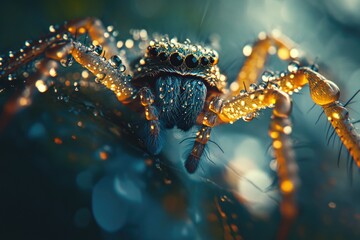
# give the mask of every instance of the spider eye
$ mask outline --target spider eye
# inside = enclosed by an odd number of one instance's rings
[[[103,51],[103,47],[100,45],[95,45],[94,47],[94,51],[97,55],[101,55]]]
[[[216,57],[209,57],[209,61],[211,64],[212,65],[216,65],[218,62],[218,58]]]
[[[194,68],[198,66],[198,60],[193,54],[189,54],[191,55],[188,55],[185,59],[186,66],[190,68]]]
[[[158,54],[158,50],[154,47],[149,46],[148,48],[148,52],[151,57],[156,57]]]
[[[174,66],[180,66],[183,62],[183,60],[180,54],[176,52],[176,53],[171,54],[170,59],[170,63]]]
[[[205,66],[209,64],[209,60],[205,57],[202,57],[201,60],[200,59],[202,65]]]
[[[168,56],[165,52],[161,52],[159,55],[160,62],[161,60],[162,62],[167,60]]]

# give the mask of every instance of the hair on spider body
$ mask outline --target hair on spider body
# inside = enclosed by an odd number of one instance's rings
[[[159,41],[155,40],[150,42],[144,57],[138,59],[132,64],[135,71],[132,81],[135,87],[139,89],[147,88],[152,95],[151,106],[145,105],[145,116],[148,121],[144,123],[142,129],[139,129],[139,134],[143,140],[148,152],[155,155],[159,153],[163,147],[163,130],[176,127],[181,130],[187,131],[195,125],[199,116],[204,110],[205,103],[214,92],[220,93],[225,85],[225,79],[220,77],[219,68],[215,65],[218,61],[217,54],[215,51],[203,48],[202,46],[191,45],[189,40],[182,43],[164,38]],[[152,131],[155,129],[159,129],[159,131]],[[195,168],[194,169],[188,172],[194,172]]]

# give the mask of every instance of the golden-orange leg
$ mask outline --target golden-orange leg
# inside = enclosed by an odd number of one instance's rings
[[[307,67],[301,67],[273,80],[273,82],[277,84],[282,91],[290,93],[295,92],[302,88],[304,85],[309,84],[311,98],[315,103],[323,108],[325,114],[340,138],[341,141],[347,149],[357,165],[360,169],[360,136],[351,122],[348,111],[339,101],[340,91],[336,84],[328,80],[320,74]]]
[[[208,109],[203,113],[205,114],[198,119],[198,124],[201,126],[196,135],[195,141],[191,151],[185,162],[185,167],[189,173],[194,173],[198,167],[201,158],[204,152],[206,144],[209,141],[212,128],[218,123],[218,115],[220,112],[223,101],[220,97],[210,97]]]
[[[261,89],[246,93],[232,98],[224,102],[218,117],[225,123],[231,123],[241,118],[247,120],[255,113],[264,108],[274,107],[272,121],[269,130],[269,134],[272,139],[275,158],[277,162],[277,168],[280,190],[282,194],[282,200],[280,205],[280,209],[282,218],[278,235],[278,239],[285,239],[294,220],[297,214],[297,208],[295,198],[295,190],[299,183],[297,172],[297,167],[292,147],[292,142],[289,136],[291,132],[291,123],[289,117],[291,110],[291,101],[288,94],[277,89],[276,86],[269,85],[266,89],[262,90]]]
[[[295,159],[295,155],[293,151],[291,139],[289,135],[292,129],[289,117],[291,106],[289,95],[283,92],[277,92],[277,98],[273,112],[272,120],[269,131],[269,136],[272,138],[273,144],[272,144],[276,161],[277,161],[277,169],[280,189],[282,197],[280,204],[281,222],[279,228],[277,239],[286,239],[290,229],[297,215],[296,193],[295,191],[299,184],[297,170],[298,168]]]
[[[15,53],[9,53],[9,56],[0,59],[0,78],[6,77],[16,71],[19,67],[24,65],[41,55],[51,46],[63,40],[66,41],[70,38],[75,38],[80,35],[88,33],[93,42],[102,45],[106,59],[114,55],[118,54],[114,39],[108,34],[106,34],[106,30],[100,20],[93,18],[84,18],[82,19],[76,20],[64,23],[62,26],[58,27],[50,26],[50,33],[45,37],[35,41],[26,41],[25,46]],[[68,32],[71,35],[67,35]],[[122,64],[125,64],[124,60]]]
[[[70,55],[81,65],[89,70],[96,76],[99,83],[101,83],[115,94],[119,101],[124,103],[130,100],[134,97],[135,91],[132,85],[131,77],[124,74],[125,67],[124,66],[121,59],[116,55],[113,56],[108,60],[100,56],[102,54],[102,50],[89,48],[71,39],[67,40],[63,39],[60,41],[54,42],[53,45],[43,49],[44,59],[40,62],[37,73],[29,78],[27,82],[27,87],[24,93],[14,96],[10,101],[5,104],[0,123],[0,127],[4,128],[12,116],[22,108],[30,104],[25,104],[24,99],[26,99],[30,103],[35,83],[39,82],[36,80],[42,80],[44,86],[47,77],[51,75],[52,64],[57,66],[57,64],[54,60],[62,62],[68,60],[68,56]],[[26,98],[23,95],[26,94]]]
[[[259,38],[252,47],[250,45],[246,45],[243,50],[244,55],[247,57],[236,79],[230,86],[231,95],[235,96],[239,94],[241,90],[248,89],[252,83],[257,83],[259,76],[263,73],[265,64],[270,51],[273,49],[277,49],[277,53],[280,59],[284,60],[297,59],[299,56],[299,51],[295,48],[295,44],[285,36],[281,36],[280,33],[276,33],[268,35],[264,33],[260,33]]]

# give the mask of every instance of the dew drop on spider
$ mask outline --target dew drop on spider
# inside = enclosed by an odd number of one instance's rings
[[[109,62],[112,66],[117,68],[118,67],[121,65],[122,61],[119,56],[115,55],[113,56],[109,59]]]
[[[119,68],[120,71],[123,72],[127,69],[126,68],[125,65],[120,65]]]
[[[11,74],[8,75],[8,80],[11,81],[17,78],[13,75]]]
[[[60,64],[64,67],[70,67],[73,63],[73,57],[71,56],[69,56],[65,58],[60,60]]]
[[[299,63],[295,61],[293,61],[289,63],[288,67],[288,71],[293,73],[297,72],[297,71],[299,68]]]
[[[262,75],[262,77],[261,77],[264,82],[266,82],[271,81],[274,76],[273,72],[269,71],[265,71]]]
[[[258,86],[258,88],[264,90],[267,86],[267,82],[261,82]]]
[[[252,91],[258,90],[256,89],[258,88],[256,84],[252,83],[251,85],[250,83],[249,89]]]
[[[100,73],[96,75],[95,81],[96,83],[100,83],[102,79],[103,80],[104,79],[106,75],[101,73]]]
[[[103,51],[103,49],[101,45],[96,45],[93,47],[93,51],[98,55],[101,55]]]
[[[32,41],[31,40],[27,40],[26,42],[25,40],[25,45],[26,47],[30,47],[32,43]]]

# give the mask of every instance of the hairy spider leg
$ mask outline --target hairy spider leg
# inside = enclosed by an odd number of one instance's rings
[[[161,130],[159,119],[159,114],[155,106],[151,105],[155,102],[155,98],[149,87],[144,87],[138,90],[132,85],[132,76],[124,74],[125,68],[117,54],[113,56],[108,60],[100,56],[102,54],[92,50],[78,42],[70,41],[60,49],[52,52],[51,56],[47,54],[48,57],[59,60],[69,54],[71,54],[77,62],[95,75],[98,82],[102,84],[113,92],[121,103],[126,104],[139,101],[140,104],[144,107],[147,124],[140,135],[143,135],[144,143],[148,151],[152,154],[158,154],[162,147],[162,138],[160,134]],[[148,135],[150,132],[150,138]]]
[[[91,17],[67,22],[58,27],[56,26],[50,26],[50,33],[46,36],[36,41],[26,41],[24,46],[17,53],[10,52],[8,57],[2,57],[0,60],[0,78],[6,77],[16,71],[20,67],[28,63],[42,54],[51,46],[58,43],[62,40],[67,40],[70,38],[74,38],[79,35],[88,33],[94,44],[101,45],[105,51],[105,57],[108,58],[118,53],[115,42],[113,37],[105,37],[106,30],[100,20]],[[123,58],[123,65],[125,63]]]
[[[37,71],[28,78],[25,83],[26,84],[25,89],[19,90],[14,94],[11,97],[5,104],[3,108],[3,112],[1,113],[0,122],[0,132],[4,129],[10,121],[13,115],[14,115],[23,108],[31,104],[31,98],[35,90],[34,86],[38,86],[37,87],[39,91],[45,91],[47,87],[46,88],[45,80],[50,76],[55,73],[58,66],[58,64],[56,61],[49,59],[44,59],[36,64]]]
[[[147,142],[144,143],[149,153],[156,155],[161,151],[162,147],[162,143],[161,128],[159,120],[159,113],[156,107],[152,105],[155,101],[155,97],[149,87],[144,87],[140,89],[138,94],[140,98],[141,105],[144,107],[146,120],[148,125],[143,128],[141,133],[142,139]],[[150,136],[147,135],[150,133]]]
[[[272,34],[268,35],[263,32],[259,34],[258,40],[252,46],[246,45],[243,50],[244,55],[247,56],[240,70],[236,79],[230,86],[230,95],[235,96],[239,94],[241,90],[245,90],[249,88],[251,84],[257,83],[259,76],[263,73],[265,64],[270,52],[274,47],[274,54],[276,48],[278,57],[282,60],[294,60],[298,58],[300,54],[299,50],[296,49],[295,44],[289,39],[285,36],[276,31]]]
[[[351,121],[348,110],[340,103],[339,99],[340,95],[340,91],[337,85],[320,74],[308,67],[301,67],[297,68],[294,68],[294,71],[275,78],[272,82],[276,83],[282,91],[290,93],[290,94],[299,90],[305,85],[308,84],[310,89],[310,94],[313,102],[322,107],[329,121],[335,130],[341,141],[347,149],[357,165],[360,169],[360,136]]]
[[[224,102],[218,115],[223,123],[232,123],[241,118],[248,120],[248,116],[253,114],[265,108],[274,107],[273,112],[272,119],[269,130],[269,136],[271,137],[275,158],[277,162],[277,171],[279,179],[279,185],[282,196],[282,200],[280,204],[280,210],[282,218],[278,234],[278,239],[285,239],[292,224],[297,214],[296,197],[296,189],[299,185],[299,181],[297,171],[298,168],[296,163],[291,140],[289,135],[292,129],[289,117],[291,112],[291,100],[288,94],[280,90],[274,85],[268,85],[267,89],[260,89],[238,95],[229,99]]]
[[[218,120],[218,115],[220,112],[223,100],[219,97],[213,97],[210,101],[208,108],[204,113],[201,121],[200,119],[201,126],[199,130],[196,134],[195,141],[191,151],[185,162],[185,166],[186,170],[190,173],[194,173],[198,167],[206,145],[210,138],[211,129],[217,124]]]
[[[32,61],[41,55],[45,53],[46,57],[59,60],[65,65],[69,64],[70,59],[67,58],[70,49],[59,51],[54,51],[57,49],[61,49],[70,39],[82,34],[88,33],[94,44],[95,43],[103,44],[104,54],[105,57],[112,56],[117,54],[117,49],[113,37],[105,37],[106,30],[100,20],[93,18],[85,18],[67,22],[60,26],[50,26],[50,33],[46,36],[36,41],[26,41],[25,46],[15,53],[10,52],[8,57],[0,57],[0,79],[13,79],[14,77],[13,73],[20,67]],[[32,96],[36,75],[46,75],[51,68],[52,62],[45,59],[37,66],[40,66],[36,74],[26,81],[26,90],[22,93],[17,93],[8,101],[4,107],[4,110],[1,116],[1,129],[4,128],[14,114],[22,108],[30,104],[25,104],[25,99],[29,102]],[[122,65],[126,66],[127,64],[124,58],[122,61]],[[44,81],[49,76],[44,76]],[[60,54],[57,56],[53,54],[53,53]],[[22,97],[25,93],[26,98]],[[69,48],[70,44],[66,47]]]

